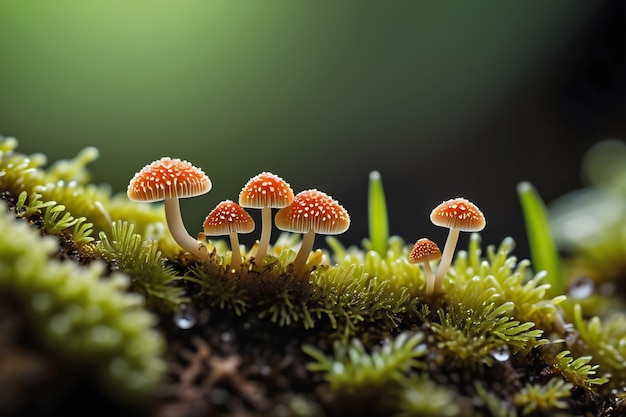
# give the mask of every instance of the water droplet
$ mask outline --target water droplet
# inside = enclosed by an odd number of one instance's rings
[[[502,362],[506,361],[510,358],[511,354],[509,349],[507,345],[504,345],[491,350],[490,355],[496,360],[500,362]]]
[[[572,283],[568,290],[568,294],[570,298],[577,299],[582,299],[590,297],[594,293],[595,287],[595,282],[591,278],[587,277],[579,277]]]
[[[196,311],[192,308],[187,306],[181,306],[181,308],[174,314],[173,318],[174,322],[179,328],[184,329],[189,329],[193,327],[196,323],[198,318]]]
[[[335,374],[340,375],[344,373],[345,369],[344,365],[340,362],[334,362],[332,366],[332,372]]]

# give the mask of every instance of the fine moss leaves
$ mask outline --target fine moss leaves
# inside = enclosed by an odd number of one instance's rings
[[[554,358],[554,367],[559,370],[566,380],[577,386],[580,386],[587,389],[591,389],[593,385],[601,385],[607,383],[609,380],[605,377],[594,377],[599,366],[600,365],[590,365],[592,358],[591,356],[582,356],[575,359],[572,356],[571,352],[569,350],[565,350],[558,353]]]
[[[17,299],[26,313],[32,334],[60,361],[71,361],[73,371],[81,373],[80,378],[92,378],[107,392],[119,400],[129,403],[146,399],[146,395],[152,395],[164,372],[162,357],[164,342],[159,333],[153,329],[157,321],[153,314],[142,308],[143,300],[141,296],[128,292],[129,279],[126,275],[116,273],[104,279],[105,265],[101,262],[94,262],[86,266],[80,266],[73,262],[62,262],[49,257],[59,249],[54,239],[41,235],[21,220],[17,220],[7,212],[4,204],[0,204],[0,282],[0,293]]]
[[[173,311],[181,304],[187,301],[182,287],[174,286],[175,281],[179,279],[172,267],[165,264],[160,252],[156,241],[145,240],[138,234],[134,233],[134,226],[126,222],[118,221],[112,224],[110,239],[105,232],[100,232],[100,240],[97,247],[103,258],[131,276],[133,280],[131,286],[133,290],[145,296],[149,306],[160,311],[169,312]]]
[[[544,330],[534,328],[535,324],[531,322],[522,323],[513,317],[514,304],[510,301],[499,303],[501,297],[492,289],[480,291],[479,279],[474,278],[470,281],[456,297],[459,301],[437,310],[439,321],[431,324],[437,341],[437,346],[445,352],[447,360],[451,366],[456,367],[460,366],[478,369],[483,365],[491,366],[496,360],[510,350],[512,354],[530,349],[548,342],[539,338]]]
[[[426,298],[424,269],[407,261],[410,248],[399,236],[389,236],[381,179],[374,174],[370,212],[370,236],[359,246],[343,246],[335,237],[326,239],[331,250],[311,252],[303,275],[295,275],[292,264],[301,241],[298,234],[282,234],[269,250],[263,266],[254,265],[250,250],[243,248],[244,264],[231,269],[229,245],[222,240],[207,242],[208,260],[202,263],[188,259],[167,233],[162,206],[130,203],[125,195],[111,196],[108,187],[91,184],[85,167],[98,153],[88,148],[73,159],[42,169],[46,159],[39,155],[28,157],[14,152],[16,141],[0,142],[0,187],[14,212],[12,223],[31,224],[31,236],[25,238],[28,249],[8,240],[14,226],[0,222],[4,233],[0,238],[0,291],[22,296],[47,345],[67,361],[75,355],[79,365],[95,372],[112,393],[121,388],[131,393],[153,389],[162,369],[162,343],[152,327],[161,324],[166,334],[172,330],[163,321],[156,325],[152,312],[171,314],[185,305],[201,318],[169,335],[213,334],[215,343],[221,343],[216,331],[228,333],[231,326],[263,340],[278,335],[293,343],[286,357],[310,383],[307,401],[320,400],[332,416],[362,410],[370,415],[431,416],[489,415],[499,416],[542,415],[563,410],[564,415],[584,415],[591,407],[618,404],[614,392],[623,392],[626,375],[626,322],[622,313],[599,317],[583,317],[582,308],[568,304],[549,272],[531,269],[543,265],[515,258],[513,238],[482,248],[479,234],[471,235],[469,246],[457,252],[444,284],[444,293]],[[60,256],[59,249],[64,243],[86,247],[84,257]],[[253,363],[260,349],[224,341],[226,348],[245,350]],[[298,346],[306,340],[303,350],[310,358],[307,375]],[[61,244],[58,248],[46,235],[56,235]],[[232,373],[242,371],[248,364],[241,363]],[[54,255],[65,262],[49,260]]]
[[[424,335],[420,332],[414,333],[404,332],[394,337],[384,339],[380,346],[368,350],[359,339],[353,339],[347,344],[337,340],[333,345],[333,354],[327,357],[320,349],[310,345],[304,345],[303,350],[315,360],[308,364],[308,369],[313,372],[321,372],[334,396],[334,406],[347,411],[354,412],[371,410],[372,407],[380,411],[390,408],[389,400],[394,399],[394,393],[400,390],[410,390],[414,386],[411,382],[418,383],[417,379],[409,379],[414,374],[425,368],[421,360],[426,354],[426,347],[423,343]]]

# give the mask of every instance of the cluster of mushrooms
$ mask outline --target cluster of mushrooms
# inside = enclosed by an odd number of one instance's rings
[[[278,209],[273,222],[279,230],[303,234],[302,244],[293,262],[294,272],[298,275],[302,273],[312,248],[316,234],[336,235],[345,232],[350,224],[349,214],[338,202],[325,193],[312,188],[295,194],[287,182],[273,173],[263,172],[251,178],[241,190],[238,204],[231,200],[221,201],[207,216],[203,225],[204,232],[193,238],[187,231],[182,220],[178,199],[203,195],[212,189],[211,180],[202,170],[183,160],[164,157],[143,167],[131,180],[126,194],[133,201],[153,202],[164,201],[166,220],[173,238],[180,246],[203,261],[209,258],[205,243],[207,236],[229,235],[231,245],[231,268],[237,269],[243,264],[238,237],[240,233],[251,233],[255,228],[255,222],[245,208],[261,209],[262,230],[254,258],[254,264],[262,266],[269,246],[272,226],[272,209]],[[443,251],[429,238],[419,239],[412,248],[408,259],[411,264],[423,264],[426,278],[426,295],[431,296],[442,291],[443,280],[450,266],[460,231],[477,232],[485,228],[485,217],[473,203],[463,198],[455,198],[442,203],[433,210],[430,217],[433,224],[450,229]],[[440,261],[435,272],[431,269],[430,262]]]
[[[449,232],[444,246],[443,255],[436,243],[427,238],[418,239],[409,254],[409,262],[415,264],[419,263],[423,264],[426,280],[426,297],[431,296],[441,292],[444,278],[451,264],[454,252],[460,232],[477,232],[485,228],[486,222],[483,212],[474,204],[465,198],[455,198],[443,202],[432,210],[430,220],[435,225],[448,228]],[[435,273],[431,268],[430,262],[440,260]]]
[[[289,184],[278,176],[269,172],[263,172],[250,179],[240,192],[238,204],[231,200],[221,201],[207,216],[203,225],[204,232],[193,238],[187,231],[182,220],[178,199],[203,195],[211,190],[212,182],[204,172],[187,161],[168,157],[164,157],[147,165],[137,172],[130,182],[127,191],[128,197],[134,201],[152,202],[163,201],[167,224],[173,238],[180,246],[202,260],[208,259],[208,252],[204,243],[207,236],[229,235],[231,245],[231,268],[238,269],[243,263],[237,234],[252,232],[255,228],[255,222],[245,208],[262,209],[262,228],[261,235],[254,257],[254,264],[263,266],[271,236],[273,207],[279,209],[274,218],[275,225],[280,230],[303,234],[302,244],[293,262],[294,272],[298,274],[302,273],[313,246],[315,234],[335,235],[345,232],[350,224],[350,218],[346,210],[335,200],[325,193],[314,189],[305,190],[295,195]]]

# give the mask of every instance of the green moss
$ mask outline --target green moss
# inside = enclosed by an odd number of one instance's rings
[[[404,332],[395,337],[383,340],[381,346],[374,348],[369,353],[359,339],[352,339],[349,345],[335,340],[333,355],[327,358],[317,347],[304,344],[303,348],[314,360],[307,366],[312,372],[324,372],[324,378],[335,397],[334,404],[342,410],[355,413],[371,411],[372,407],[380,412],[395,408],[396,393],[400,391],[405,403],[400,407],[406,410],[418,407],[416,399],[411,399],[411,389],[421,383],[417,380],[409,377],[426,368],[420,360],[426,355],[426,347],[422,342],[425,336],[420,332],[412,334]]]
[[[100,239],[96,248],[104,259],[126,273],[133,277],[131,289],[144,296],[148,307],[157,311],[172,312],[188,300],[184,295],[183,287],[173,285],[182,278],[177,276],[172,266],[164,264],[165,260],[158,248],[158,242],[153,240],[145,240],[138,234],[134,233],[134,226],[126,222],[118,221],[112,224],[111,239],[104,232],[100,232]]]
[[[552,379],[544,384],[526,384],[514,398],[514,402],[517,406],[522,407],[522,415],[528,415],[534,412],[541,412],[542,414],[556,411],[558,409],[568,409],[568,404],[564,400],[570,397],[573,384],[567,383],[560,379]]]
[[[477,286],[470,283],[464,290],[463,294],[458,302],[437,310],[439,322],[432,323],[432,327],[438,347],[443,350],[446,356],[447,366],[458,367],[480,370],[483,365],[491,366],[500,356],[509,356],[509,351],[513,354],[524,352],[549,342],[540,338],[543,333],[541,329],[533,329],[536,325],[531,322],[521,323],[512,316],[514,306],[513,302],[497,303],[499,296],[495,291],[478,291]],[[472,283],[478,283],[479,279],[473,279]]]
[[[249,393],[260,392],[295,409],[298,403],[315,415],[333,416],[357,409],[372,415],[477,416],[562,415],[583,415],[590,410],[619,410],[626,377],[623,306],[600,316],[591,314],[600,310],[567,298],[551,257],[548,261],[516,259],[514,238],[482,247],[480,234],[472,234],[467,248],[458,249],[444,283],[444,293],[426,298],[423,266],[408,263],[410,247],[400,236],[389,236],[381,176],[370,176],[370,236],[358,245],[343,245],[338,238],[327,238],[328,250],[315,250],[308,258],[304,274],[294,274],[292,263],[300,244],[300,236],[283,232],[270,248],[262,268],[253,264],[254,248],[243,248],[244,264],[231,269],[229,243],[219,238],[206,243],[209,258],[202,263],[178,247],[167,230],[162,206],[130,202],[124,193],[113,195],[108,186],[92,184],[86,166],[98,153],[89,147],[74,158],[45,167],[45,157],[18,154],[15,139],[0,142],[0,190],[10,209],[0,220],[0,291],[16,298],[41,351],[50,352],[77,373],[86,372],[113,401],[125,403],[160,392],[167,360],[172,368],[189,367],[179,378],[187,389],[180,402],[198,388],[206,398],[217,398],[223,390],[244,396],[247,407],[265,403]],[[197,314],[193,328],[177,328],[169,319],[188,308]],[[535,221],[534,242],[549,239],[549,230]],[[288,378],[282,375],[287,363],[297,369]],[[596,294],[596,303],[615,298]],[[203,348],[188,350],[189,339]],[[223,405],[224,415],[238,408]],[[266,390],[257,389],[261,380],[269,384]],[[210,362],[211,372],[199,371]],[[270,366],[269,376],[258,370]],[[280,347],[273,339],[289,342]],[[235,333],[241,343],[231,342]]]
[[[456,402],[456,394],[448,388],[437,384],[430,378],[422,374],[423,375],[413,375],[402,381],[399,394],[394,394],[397,410],[395,410],[393,416],[398,417],[415,417],[422,416],[426,417],[430,416],[435,417],[449,417],[462,416],[468,404],[461,404]]]
[[[619,313],[605,319],[601,319],[596,316],[586,319],[582,316],[582,309],[577,305],[574,309],[574,324],[584,345],[581,349],[586,355],[590,355],[598,366],[598,373],[606,379],[610,374],[609,382],[606,388],[623,390],[626,386],[626,350],[626,315]]]
[[[599,366],[600,365],[591,365],[588,363],[592,360],[592,356],[582,356],[574,359],[570,351],[566,350],[558,353],[554,358],[554,367],[559,370],[566,380],[578,386],[591,390],[594,385],[600,385],[608,382],[608,378],[604,377],[594,377]]]
[[[152,393],[159,384],[164,372],[164,364],[161,357],[164,346],[162,337],[154,328],[156,321],[153,314],[143,309],[143,300],[139,295],[127,292],[129,281],[127,276],[117,273],[105,278],[105,264],[98,261],[86,266],[80,266],[72,262],[61,262],[49,257],[59,250],[55,239],[48,237],[43,238],[25,222],[17,219],[3,205],[0,222],[0,292],[16,299],[27,317],[32,333],[41,345],[41,349],[46,349],[68,364],[76,375],[87,375],[112,396],[125,403],[131,403]]]

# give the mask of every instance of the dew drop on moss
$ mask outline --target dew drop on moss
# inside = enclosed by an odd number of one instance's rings
[[[498,347],[490,351],[490,355],[497,361],[500,362],[504,362],[508,360],[510,358],[511,354],[509,349],[507,345],[503,345],[503,346]]]
[[[594,293],[595,289],[595,283],[591,278],[587,277],[579,277],[572,283],[568,290],[568,296],[573,299],[584,299],[590,297]]]
[[[345,370],[344,365],[340,362],[334,362],[332,366],[332,372],[335,374],[339,375],[343,374]]]
[[[188,306],[183,305],[178,311],[174,313],[173,320],[176,326],[182,329],[189,329],[193,327],[197,322],[198,316],[196,310]]]

